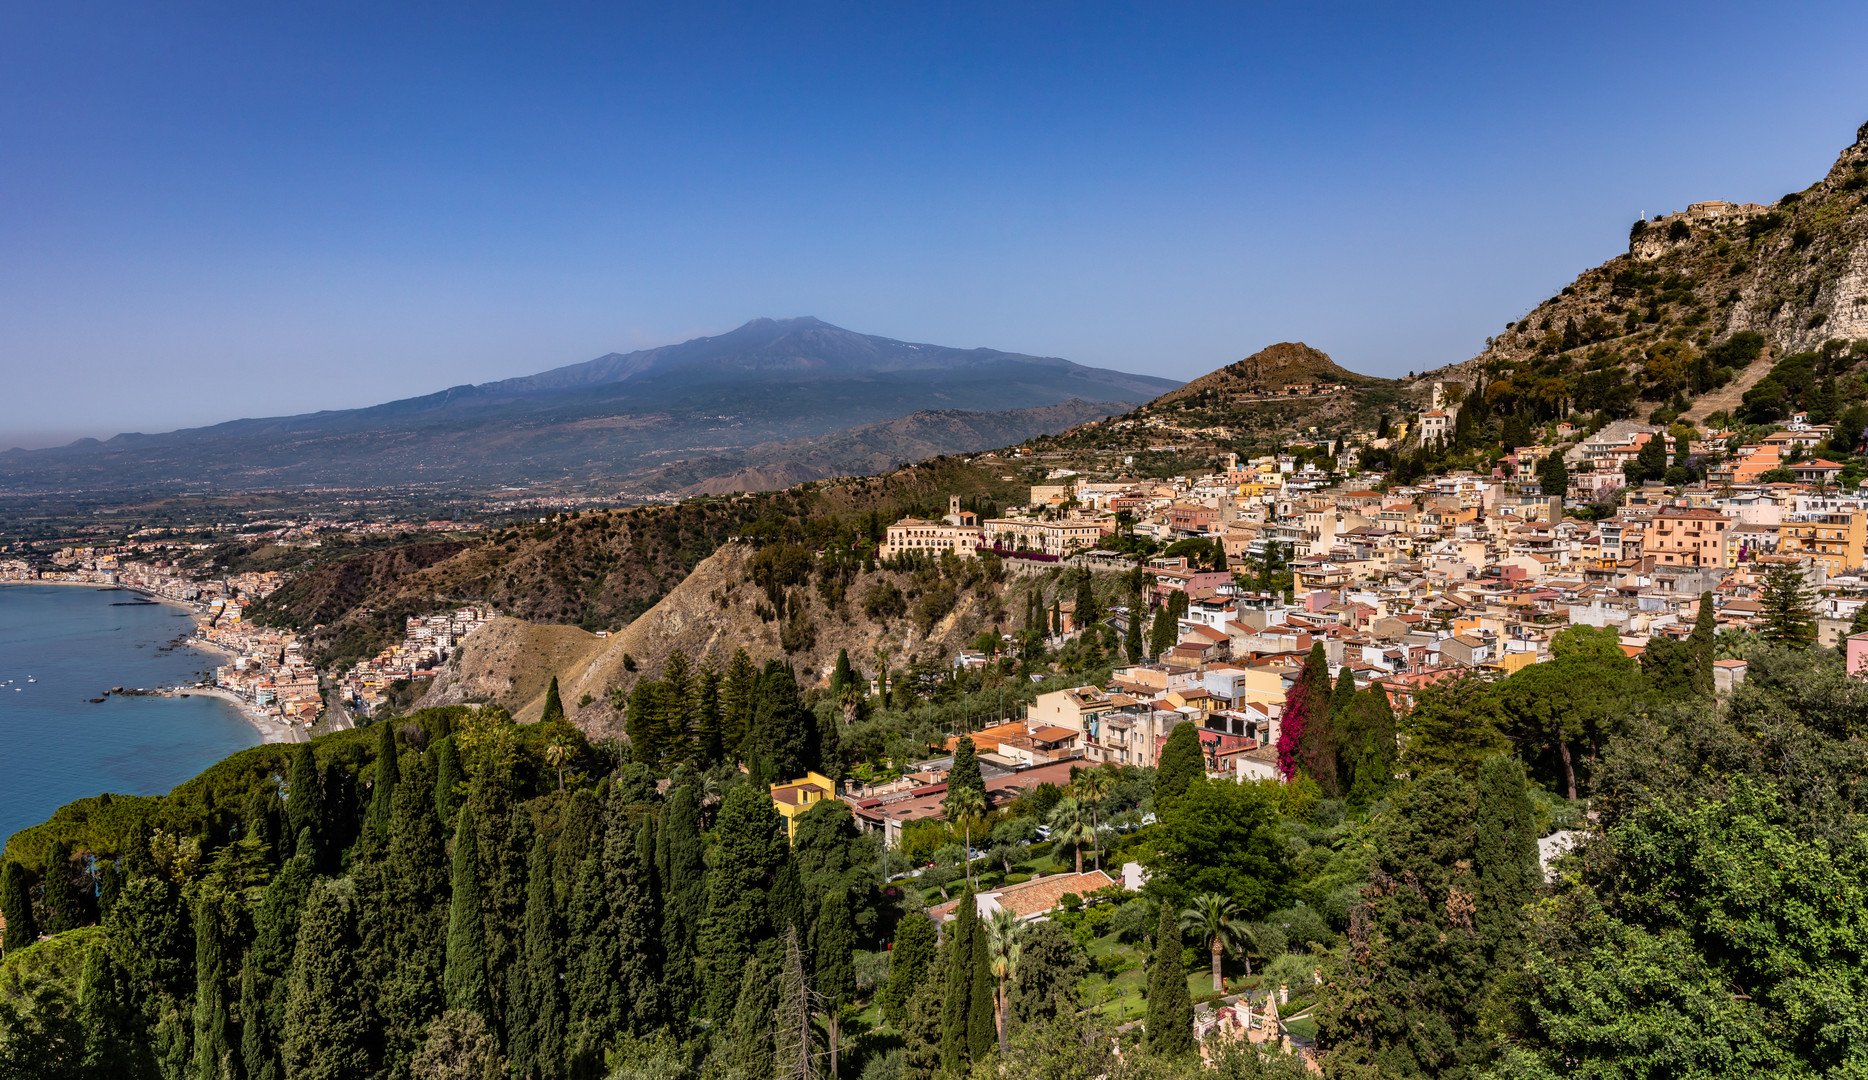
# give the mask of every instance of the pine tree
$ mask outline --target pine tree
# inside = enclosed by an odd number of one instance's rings
[[[356,965],[351,920],[335,883],[319,882],[306,902],[292,960],[284,1027],[283,1058],[287,1080],[344,1080],[365,1075],[369,1067],[365,1013],[361,983]]]
[[[697,763],[703,767],[709,767],[721,760],[725,752],[721,703],[722,675],[715,657],[710,654],[704,660],[695,678],[690,712],[695,726]]]
[[[737,649],[729,662],[722,682],[720,702],[723,756],[728,759],[744,759],[746,752],[746,740],[752,728],[757,692],[758,670],[744,649]]]
[[[695,760],[695,733],[692,713],[693,701],[692,668],[683,650],[676,648],[664,663],[663,676],[658,688],[662,701],[660,710],[663,718],[663,744],[661,748],[664,760],[680,762]]]
[[[461,803],[460,789],[464,780],[454,736],[448,735],[437,742],[435,753],[436,767],[434,801],[434,809],[444,831],[452,831],[455,814]]]
[[[241,983],[242,1060],[248,1080],[283,1080],[284,1068],[281,1055],[285,1034],[289,980],[302,914],[316,880],[310,854],[299,854],[288,860],[266,889],[254,919],[254,937],[245,960]]]
[[[775,1080],[814,1080],[817,1074],[812,1020],[817,1011],[818,1000],[809,981],[796,926],[786,931],[773,1017]]]
[[[1205,774],[1205,762],[1197,725],[1191,721],[1176,724],[1159,754],[1154,789],[1156,804],[1164,809],[1185,792],[1191,783]]]
[[[693,783],[683,783],[672,792],[666,811],[666,825],[657,837],[664,855],[657,855],[663,878],[661,942],[664,950],[664,980],[671,1014],[684,1016],[696,1001],[695,945],[705,900],[703,850],[698,793]]]
[[[733,1074],[746,1080],[771,1080],[774,1056],[773,1041],[774,982],[768,977],[758,958],[754,956],[748,960],[731,1020],[731,1044],[729,1066]]]
[[[322,866],[319,834],[324,824],[325,815],[322,779],[311,743],[298,744],[293,754],[287,789],[287,831],[296,841],[308,830],[313,848],[307,852],[315,866]]]
[[[87,954],[79,985],[77,1021],[82,1033],[83,1054],[78,1075],[86,1077],[130,1077],[138,1064],[133,1033],[134,1017],[126,1007],[119,983],[119,974],[105,947],[92,947]]]
[[[443,986],[448,1010],[472,1011],[486,1018],[493,1010],[488,982],[488,957],[474,809],[471,804],[460,808],[455,834],[447,944]]]
[[[35,942],[39,935],[33,915],[28,877],[24,867],[17,862],[9,860],[0,872],[0,911],[6,921],[3,953],[10,954]]]
[[[369,832],[375,843],[386,844],[389,836],[395,794],[399,779],[397,744],[391,723],[383,722],[378,724],[379,734],[374,778],[369,809]]]
[[[1184,946],[1173,905],[1163,903],[1153,955],[1148,972],[1148,995],[1145,1028],[1150,1055],[1168,1059],[1185,1059],[1193,1055],[1195,1047],[1191,998],[1181,954]]]
[[[547,691],[540,722],[547,723],[565,720],[565,712],[560,695],[558,677],[554,674],[551,678]]]
[[[962,892],[955,910],[943,980],[946,992],[941,1000],[940,1057],[942,1068],[949,1076],[963,1076],[971,1056],[967,1025],[970,1016],[973,981],[971,968],[975,947],[975,939],[980,929],[973,890],[969,884]]]
[[[565,1011],[562,994],[559,948],[561,937],[551,879],[551,853],[547,837],[541,834],[534,839],[529,858],[524,942],[520,961],[509,971],[508,1008],[508,1058],[520,1077],[530,1080],[557,1080],[564,1054]]]
[[[1527,915],[1524,909],[1536,900],[1541,875],[1533,810],[1522,765],[1517,759],[1501,755],[1483,762],[1478,776],[1474,865],[1476,876],[1474,923],[1490,950],[1493,970],[1514,970],[1522,963]]]
[[[840,1012],[843,1006],[853,1000],[856,990],[853,959],[855,931],[847,895],[840,889],[825,894],[814,928],[813,949],[816,987],[826,1018],[831,1077],[839,1074],[840,1028]]]
[[[1816,640],[1813,609],[1805,589],[1806,585],[1801,569],[1787,565],[1772,569],[1765,577],[1762,595],[1765,619],[1761,636],[1771,644],[1805,650]]]
[[[886,1022],[899,1029],[905,1028],[908,1021],[908,1002],[927,979],[929,967],[937,947],[937,932],[931,919],[916,913],[902,915],[890,953],[889,980],[882,994],[882,1009]]]
[[[235,1053],[232,1008],[237,991],[235,960],[239,945],[239,900],[211,886],[202,888],[194,904],[194,923],[196,947],[196,972],[193,1025],[195,1059],[193,1073],[197,1080],[217,1080],[233,1070]]]

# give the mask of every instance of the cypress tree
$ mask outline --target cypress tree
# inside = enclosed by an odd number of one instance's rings
[[[977,1067],[991,1061],[997,1042],[994,983],[990,970],[989,936],[984,923],[976,918],[968,974],[972,982],[968,997],[967,1040],[970,1059]]]
[[[200,1080],[217,1080],[233,1071],[235,1051],[233,1043],[232,999],[239,990],[235,982],[234,957],[238,950],[239,900],[212,886],[203,888],[193,905],[196,949],[196,974],[194,1004],[194,1076]]]
[[[397,746],[392,725],[386,721],[378,724],[379,732],[374,778],[369,809],[369,833],[376,844],[386,844],[389,838],[394,799],[400,776]]]
[[[508,1058],[518,1075],[529,1080],[556,1080],[560,1075],[564,1052],[565,1017],[558,951],[560,937],[551,874],[551,854],[546,836],[535,837],[529,859],[523,955],[509,972]]]
[[[928,978],[929,967],[937,947],[937,932],[931,919],[923,915],[911,913],[904,915],[898,925],[890,953],[889,981],[882,994],[882,1011],[887,1022],[899,1029],[905,1029],[907,1022],[908,1001]]]
[[[468,807],[473,811],[484,934],[486,988],[492,1012],[484,1014],[495,1031],[503,1031],[505,996],[503,973],[516,963],[523,932],[527,851],[530,846],[531,820],[529,812],[513,803],[511,765],[507,758],[489,753],[470,788]]]
[[[1055,597],[1052,602],[1050,614],[1050,634],[1054,637],[1062,634],[1061,602]]]
[[[957,741],[952,764],[947,777],[947,790],[950,795],[960,792],[974,793],[984,798],[986,791],[976,752],[976,745],[969,735],[961,735]]]
[[[1387,693],[1377,684],[1355,696],[1351,703],[1343,734],[1349,783],[1346,795],[1349,802],[1358,808],[1368,806],[1381,797],[1393,783],[1397,748],[1394,717]]]
[[[0,872],[0,912],[5,918],[4,952],[10,954],[35,942],[38,937],[38,930],[33,916],[29,884],[25,869],[17,862],[9,860]]]
[[[554,889],[561,908],[569,902],[585,857],[601,844],[600,825],[601,806],[593,792],[585,787],[573,792],[568,802],[558,837],[553,870]]]
[[[449,909],[448,896],[450,871],[440,824],[433,802],[434,782],[424,758],[413,757],[394,794],[386,866],[386,922],[391,950],[389,975],[376,999],[382,1026],[383,1066],[393,1076],[406,1076],[407,1064],[421,1047],[427,1023],[443,1012],[446,1002],[441,988],[445,964]]]
[[[300,837],[309,832],[312,850],[303,852],[311,857],[314,866],[320,865],[319,834],[324,818],[323,784],[311,743],[302,743],[297,746],[293,754],[287,789],[287,832],[294,838],[295,850]]]
[[[697,763],[705,767],[720,761],[725,752],[721,708],[721,674],[716,658],[708,654],[700,667],[694,681],[690,711],[695,728]]]
[[[452,830],[455,813],[461,803],[460,788],[464,780],[454,736],[450,734],[438,741],[435,752],[436,764],[434,808],[443,830]]]
[[[62,840],[54,843],[47,860],[42,886],[47,914],[45,933],[54,935],[89,924],[92,920],[90,912],[92,894],[87,881],[83,887],[78,884],[72,861],[70,846]]]
[[[1163,745],[1158,758],[1154,790],[1156,804],[1164,809],[1185,792],[1190,785],[1205,774],[1205,763],[1196,723],[1188,721],[1176,725]]]
[[[1280,723],[1279,752],[1280,768],[1288,779],[1301,770],[1315,779],[1326,798],[1337,796],[1336,741],[1329,714],[1331,688],[1328,679],[1326,658],[1320,641],[1315,643],[1287,698]]]
[[[667,1014],[661,994],[663,984],[659,933],[662,921],[654,863],[654,817],[645,815],[631,841],[629,830],[614,829],[606,853],[606,873],[621,966],[620,984],[627,1003],[622,1025],[633,1034],[644,1035],[661,1026]]]
[[[299,854],[286,861],[279,875],[268,884],[254,919],[255,934],[243,967],[241,988],[242,1058],[248,1080],[283,1080],[284,1073],[281,1052],[284,1040],[291,966],[296,949],[302,912],[316,880],[310,854]]]
[[[768,794],[746,783],[731,788],[723,801],[714,828],[715,846],[705,884],[706,901],[697,950],[706,991],[704,1015],[724,1021],[738,998],[737,982],[755,945],[771,931],[766,914],[767,893],[784,858],[785,833]]]
[[[1087,568],[1079,568],[1075,597],[1075,620],[1079,629],[1086,629],[1100,621],[1101,613],[1095,596],[1091,574]]]
[[[667,821],[658,838],[665,855],[657,858],[662,867],[662,925],[660,938],[664,951],[664,979],[671,1015],[685,1015],[696,1001],[695,944],[705,898],[703,851],[698,794],[693,783],[683,783],[672,792],[666,811]]]
[[[940,1058],[942,1069],[950,1076],[963,1075],[970,1057],[968,1025],[971,1009],[971,994],[974,983],[971,970],[979,924],[973,890],[970,885],[963,890],[956,909],[944,973],[945,992],[941,1004]]]
[[[1489,759],[1480,766],[1477,786],[1476,835],[1473,854],[1476,877],[1474,924],[1490,949],[1493,970],[1513,970],[1523,962],[1527,917],[1524,909],[1536,900],[1541,868],[1536,840],[1534,814],[1522,765],[1517,759],[1501,755]]]
[[[1694,687],[1698,694],[1705,698],[1713,698],[1715,691],[1713,672],[1714,644],[1717,630],[1712,592],[1702,592],[1693,631],[1687,641],[1692,648],[1695,668]]]
[[[84,1041],[79,1075],[86,1077],[130,1077],[138,1065],[132,1033],[135,1019],[124,1005],[116,968],[105,947],[95,946],[87,953],[79,985],[77,1020]]]
[[[927,976],[909,997],[905,1007],[905,1022],[902,1029],[903,1055],[902,1080],[934,1080],[942,1071],[943,1010],[945,998],[946,973],[953,942],[952,935],[938,946],[927,968]]]
[[[758,786],[795,779],[819,766],[816,716],[802,705],[794,675],[788,668],[779,667],[762,675],[754,718],[753,744],[757,750],[756,760],[760,767],[752,778]]]
[[[847,649],[840,648],[833,670],[830,685],[830,695],[832,700],[839,700],[844,689],[857,684],[857,680],[850,663]]]
[[[364,1002],[355,955],[351,921],[335,883],[319,882],[306,902],[291,965],[285,1022],[283,1054],[286,1076],[292,1080],[345,1080],[366,1075],[369,1070]]]
[[[854,998],[856,988],[853,961],[855,931],[847,895],[841,890],[833,890],[825,895],[816,920],[813,943],[816,989],[826,1014],[831,1076],[838,1076],[840,1043],[840,1009]]]
[[[615,1037],[617,1008],[611,1000],[618,987],[616,945],[609,918],[600,851],[591,851],[580,869],[569,906],[567,948],[569,960],[567,991],[569,1010],[567,1053],[570,1074],[582,1080],[603,1075],[603,1048]]]
[[[488,959],[474,809],[470,804],[461,808],[455,834],[448,932],[443,984],[447,1009],[476,1012],[485,1018],[491,1013],[491,997],[488,985]]]
[[[731,1072],[747,1080],[771,1080],[774,1055],[773,1040],[774,981],[768,978],[758,958],[754,956],[748,961],[731,1021],[731,1043],[729,1062]]]
[[[1183,943],[1173,905],[1163,903],[1154,951],[1148,974],[1148,997],[1145,1024],[1148,1049],[1152,1055],[1170,1059],[1186,1059],[1195,1052],[1191,998],[1181,955]]]
[[[1345,722],[1349,712],[1350,706],[1357,691],[1353,671],[1346,662],[1340,670],[1330,699],[1330,709],[1333,726],[1340,730]]]
[[[1149,646],[1149,660],[1158,660],[1160,656],[1175,645],[1178,634],[1177,623],[1170,603],[1157,607],[1152,625]]]
[[[661,710],[664,726],[663,758],[670,761],[687,762],[696,758],[692,669],[684,651],[676,647],[665,662],[658,690],[662,698]]]
[[[548,723],[565,720],[565,712],[560,695],[558,678],[554,674],[551,678],[547,691],[540,722]]]

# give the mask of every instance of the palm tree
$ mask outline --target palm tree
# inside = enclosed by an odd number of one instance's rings
[[[983,791],[969,786],[958,789],[950,789],[942,804],[949,822],[962,823],[965,837],[965,864],[968,883],[972,885],[970,829],[975,818],[983,816],[988,808]]]
[[[1209,942],[1214,993],[1223,993],[1221,962],[1223,953],[1229,949],[1237,950],[1246,929],[1240,917],[1241,911],[1236,902],[1223,894],[1209,892],[1193,896],[1190,906],[1180,913],[1180,927],[1183,932],[1196,934]]]
[[[1075,872],[1082,875],[1082,846],[1095,842],[1095,833],[1088,812],[1077,798],[1067,796],[1058,802],[1049,815],[1048,824],[1052,831],[1050,838],[1054,846],[1069,845],[1075,848]]]
[[[1091,815],[1092,835],[1098,839],[1094,849],[1096,869],[1100,870],[1100,835],[1096,812],[1096,803],[1107,797],[1114,787],[1117,779],[1113,769],[1106,766],[1080,770],[1072,779],[1071,785],[1082,802],[1088,805]]]
[[[561,739],[552,741],[545,749],[543,754],[547,762],[555,768],[556,772],[559,792],[563,790],[564,782],[565,763],[570,759],[572,752],[572,746],[567,742]]]
[[[1013,912],[1002,908],[994,912],[987,927],[989,971],[996,981],[995,1009],[1000,1050],[1003,1055],[1007,1051],[1009,1019],[1008,983],[1015,977],[1022,949],[1021,939],[1024,925]]]

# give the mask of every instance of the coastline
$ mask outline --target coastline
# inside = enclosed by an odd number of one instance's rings
[[[171,697],[192,696],[196,695],[217,698],[231,705],[241,718],[261,734],[262,745],[292,743],[306,741],[304,734],[300,729],[265,715],[234,693],[217,687],[179,687],[164,691],[163,696]]]
[[[163,696],[199,695],[217,698],[229,704],[237,715],[260,735],[262,745],[307,741],[303,731],[263,713],[232,692],[216,687],[177,687],[163,691]],[[103,591],[124,591],[188,613],[191,617],[191,631],[180,643],[195,651],[220,655],[231,659],[236,655],[233,651],[198,637],[204,618],[203,613],[192,605],[130,586],[58,580],[38,580],[0,579],[0,585],[43,585],[86,588]]]

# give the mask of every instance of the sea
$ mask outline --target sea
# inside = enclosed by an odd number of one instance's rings
[[[188,613],[173,605],[148,603],[131,591],[60,585],[7,584],[0,587],[0,838],[41,822],[67,802],[101,793],[148,795],[164,793],[232,753],[261,743],[259,733],[225,700],[199,695],[177,698],[104,695],[111,687],[148,688],[193,683],[224,660],[177,643],[193,631]]]

